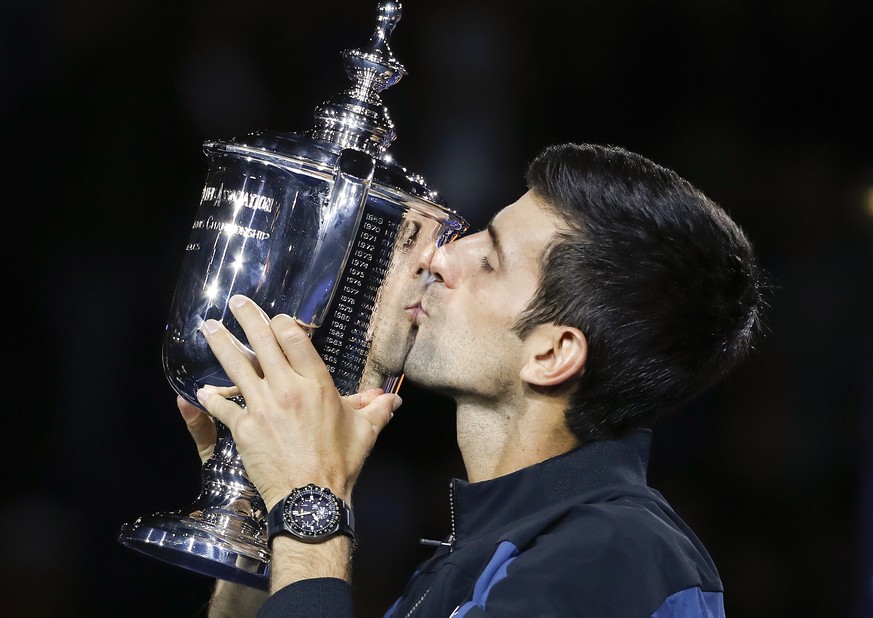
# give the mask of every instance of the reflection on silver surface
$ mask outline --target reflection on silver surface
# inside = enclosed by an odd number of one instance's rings
[[[248,295],[270,315],[288,313],[306,325],[340,392],[344,395],[379,386],[394,393],[400,387],[404,362],[414,337],[414,322],[407,308],[420,300],[424,285],[420,265],[434,248],[466,230],[466,221],[444,206],[437,194],[417,175],[410,174],[384,154],[395,134],[378,92],[398,81],[405,71],[390,52],[387,39],[400,17],[400,3],[384,2],[379,5],[379,24],[367,48],[343,52],[354,87],[317,108],[315,128],[305,135],[262,132],[235,139],[203,144],[210,166],[185,254],[164,339],[163,359],[166,376],[177,393],[197,405],[196,392],[203,385],[233,386],[198,330],[205,319],[219,319],[244,345],[247,340],[226,305],[233,294]],[[264,503],[247,477],[230,433],[218,422],[219,439],[215,452],[202,468],[202,492],[188,509],[143,517],[123,526],[119,541],[134,550],[207,575],[265,589],[269,583],[269,551],[266,545]]]

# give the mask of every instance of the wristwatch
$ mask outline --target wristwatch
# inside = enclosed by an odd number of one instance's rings
[[[330,489],[312,484],[293,489],[287,497],[279,501],[269,512],[267,520],[268,543],[278,534],[287,534],[304,542],[313,543],[321,542],[340,534],[345,534],[354,539],[354,517],[350,506],[334,494]]]

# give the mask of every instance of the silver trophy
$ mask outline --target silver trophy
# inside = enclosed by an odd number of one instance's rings
[[[406,71],[389,50],[388,39],[401,15],[400,2],[384,2],[379,5],[378,26],[366,47],[342,52],[352,87],[317,107],[314,127],[304,134],[259,132],[226,141],[208,141],[203,147],[210,164],[179,277],[163,344],[164,371],[175,391],[197,406],[196,391],[204,385],[233,386],[199,331],[204,319],[219,319],[244,344],[245,336],[226,305],[234,293],[249,296],[270,314],[287,313],[307,327],[340,392],[346,395],[378,386],[395,393],[402,382],[404,361],[414,337],[414,325],[406,310],[420,298],[423,283],[420,265],[424,253],[466,231],[467,223],[447,207],[423,179],[395,163],[386,152],[396,133],[379,93],[399,81]],[[270,556],[265,533],[265,504],[247,477],[229,430],[217,421],[218,439],[214,454],[202,467],[202,492],[187,509],[144,516],[122,527],[119,539],[125,546],[204,575],[268,589]]]

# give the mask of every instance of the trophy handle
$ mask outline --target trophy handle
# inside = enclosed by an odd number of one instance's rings
[[[361,221],[375,169],[375,158],[365,153],[345,148],[338,158],[329,199],[327,204],[320,214],[317,239],[306,270],[295,286],[290,306],[294,308],[297,321],[307,328],[316,328],[321,325],[334,294],[337,282],[344,270]]]

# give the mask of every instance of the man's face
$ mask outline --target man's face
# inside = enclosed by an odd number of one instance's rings
[[[418,329],[405,366],[406,376],[413,382],[461,400],[466,396],[497,398],[520,392],[519,370],[523,364],[522,341],[511,329],[536,292],[539,281],[541,259],[547,246],[559,228],[559,219],[529,192],[494,217],[486,230],[464,237],[437,249],[427,267],[434,278],[423,294],[420,306],[412,309]]]

